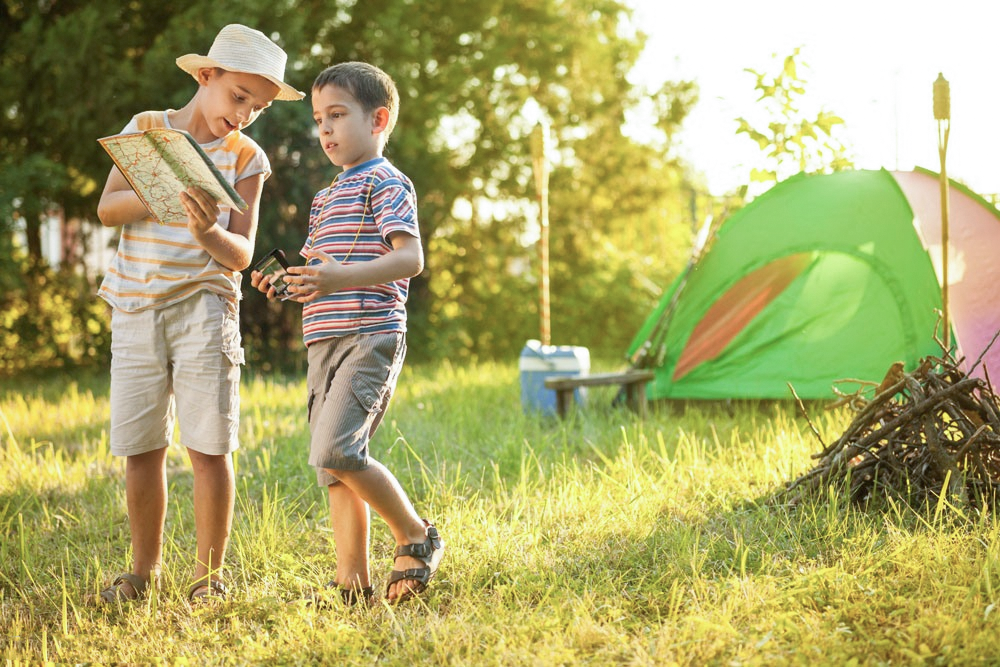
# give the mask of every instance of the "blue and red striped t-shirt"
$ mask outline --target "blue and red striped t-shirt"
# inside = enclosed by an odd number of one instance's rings
[[[391,251],[390,235],[399,231],[419,238],[415,190],[410,180],[382,156],[342,172],[329,187],[316,193],[310,212],[308,237],[300,253],[305,257],[309,250],[320,250],[339,261],[349,264],[373,260]],[[305,304],[303,308],[303,337],[306,345],[328,338],[358,333],[406,332],[406,303],[410,279],[401,279],[391,283],[346,289]],[[308,262],[313,265],[321,260],[313,259]]]

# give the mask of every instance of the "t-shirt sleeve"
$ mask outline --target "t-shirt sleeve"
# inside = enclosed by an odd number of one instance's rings
[[[394,179],[388,179],[379,183],[372,195],[372,205],[373,215],[382,237],[388,240],[393,233],[402,232],[418,238],[420,235],[417,214],[417,206],[415,193],[401,181]]]
[[[263,173],[265,181],[271,174],[271,167],[266,154],[260,146],[253,141],[248,139],[240,149],[237,158],[236,173],[235,182]]]
[[[138,127],[138,116],[134,116],[129,122],[119,133],[120,135],[136,133],[140,131]]]

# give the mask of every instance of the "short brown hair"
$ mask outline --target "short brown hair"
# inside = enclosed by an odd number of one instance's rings
[[[399,95],[395,82],[388,74],[376,66],[364,62],[350,61],[330,66],[321,72],[314,81],[312,88],[315,92],[328,85],[333,85],[347,90],[360,104],[365,112],[371,112],[384,106],[389,112],[389,118],[384,135],[384,140],[388,141],[397,121],[399,109]]]

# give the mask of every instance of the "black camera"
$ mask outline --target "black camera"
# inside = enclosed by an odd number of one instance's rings
[[[273,249],[259,260],[251,269],[251,271],[258,271],[264,276],[269,277],[271,286],[275,289],[275,294],[283,300],[290,298],[293,295],[288,291],[289,284],[283,280],[289,266],[283,251],[279,249]]]

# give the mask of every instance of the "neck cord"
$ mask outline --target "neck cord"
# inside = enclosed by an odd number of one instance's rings
[[[370,202],[373,189],[373,184],[375,176],[375,171],[373,170],[368,179],[367,192],[360,222],[351,245],[341,261],[340,259],[340,264],[346,264],[357,243],[364,224]],[[329,202],[334,185],[338,181],[339,175],[332,180],[320,208],[320,216]],[[314,236],[319,228],[319,223],[318,221],[314,232]],[[315,237],[313,240],[313,246],[315,246]]]

